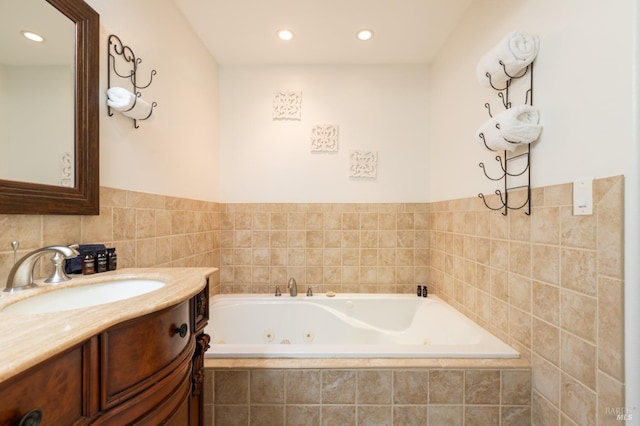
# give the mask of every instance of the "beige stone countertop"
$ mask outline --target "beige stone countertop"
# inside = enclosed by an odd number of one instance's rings
[[[0,334],[0,383],[5,380],[55,355],[84,341],[118,323],[172,306],[195,295],[203,289],[206,283],[206,277],[214,273],[217,268],[145,268],[125,269],[86,276],[71,274],[72,280],[56,285],[44,285],[40,287],[11,293],[2,293],[0,300],[0,323],[2,327]],[[65,288],[125,279],[143,279],[163,281],[167,284],[157,290],[138,296],[127,299],[79,309],[37,314],[20,314],[5,312],[1,310],[14,302],[47,292]]]

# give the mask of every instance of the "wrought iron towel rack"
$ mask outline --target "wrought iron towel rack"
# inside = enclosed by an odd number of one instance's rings
[[[108,88],[112,88],[112,78],[117,77],[132,85],[132,91],[136,96],[133,104],[127,111],[133,110],[139,98],[141,98],[141,89],[146,89],[151,85],[153,78],[158,72],[154,69],[151,70],[150,77],[148,83],[144,85],[138,84],[138,66],[142,63],[142,59],[136,57],[132,49],[128,46],[123,44],[119,37],[113,34],[108,37],[108,59],[107,63],[108,67],[107,79],[108,81]],[[154,108],[158,105],[155,101],[151,103],[151,109],[148,115],[144,118],[139,119],[133,118],[135,129],[139,128],[137,120],[147,120],[152,114]],[[119,72],[117,62],[121,58],[122,66],[127,70],[124,72]],[[108,115],[113,116],[112,108],[108,106]]]
[[[503,181],[503,189],[494,190],[500,201],[498,206],[491,206],[483,193],[477,194],[487,208],[496,211],[502,210],[502,214],[506,216],[509,210],[515,210],[524,209],[526,215],[531,215],[531,192],[530,181],[531,159],[531,145],[526,143],[525,152],[510,157],[505,149],[501,155],[496,155],[495,160],[499,164],[501,172],[495,178],[488,174],[484,162],[480,162],[479,166],[486,177],[492,181]],[[498,88],[491,80],[491,75],[486,73],[490,86],[497,91],[497,96],[501,99],[504,109],[511,108],[510,89],[512,82],[527,76],[529,77],[529,86],[525,93],[525,104],[533,105],[533,62],[529,65],[519,75],[511,76],[507,71],[504,63],[500,61],[504,73],[510,78],[503,88]],[[518,190],[526,191],[526,199],[522,203],[515,205],[509,204],[509,193]],[[526,176],[526,184],[511,186],[511,181],[520,176]],[[480,132],[479,136],[488,150],[495,151],[487,145],[484,134]],[[490,103],[486,102],[485,106],[490,117],[493,117]],[[505,139],[507,143],[512,143]]]

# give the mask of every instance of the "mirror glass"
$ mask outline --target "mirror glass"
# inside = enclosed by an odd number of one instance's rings
[[[75,23],[47,2],[40,0],[0,0],[0,179],[71,187],[75,186],[74,160],[75,150],[74,127],[74,109]],[[31,32],[43,37],[43,42],[33,41],[25,37],[25,32]]]

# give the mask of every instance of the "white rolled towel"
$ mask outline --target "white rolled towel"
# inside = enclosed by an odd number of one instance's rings
[[[126,89],[119,87],[112,87],[107,90],[107,105],[112,108],[131,118],[143,120],[149,117],[153,109],[152,105],[145,101],[140,97]]]
[[[543,126],[539,125],[539,111],[535,108],[529,105],[520,105],[515,107],[507,109],[488,120],[478,129],[479,143],[483,146],[495,151],[503,150],[514,151],[519,145],[531,143],[538,139]]]
[[[493,48],[483,56],[478,63],[476,68],[478,81],[485,87],[491,87],[491,85],[498,89],[502,89],[507,81],[512,77],[516,76],[530,64],[533,62],[538,53],[539,45],[539,40],[538,36],[533,36],[523,32],[513,31],[506,36]],[[501,60],[504,65],[499,64]]]

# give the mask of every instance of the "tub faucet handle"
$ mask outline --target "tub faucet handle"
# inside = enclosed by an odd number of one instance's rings
[[[281,291],[278,285],[276,285],[275,290],[275,296],[277,297],[281,296]]]
[[[309,286],[307,291],[306,296],[313,296],[313,292],[311,286]]]

